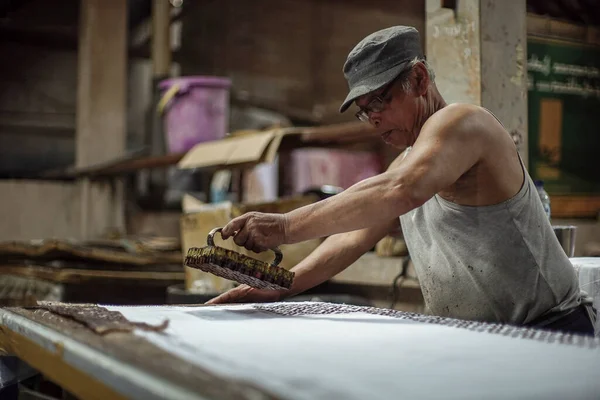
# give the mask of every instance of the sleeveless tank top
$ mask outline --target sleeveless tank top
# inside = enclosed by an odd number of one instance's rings
[[[580,291],[576,272],[562,248],[545,213],[535,186],[522,161],[521,166],[525,177],[523,185],[517,194],[502,203],[486,206],[463,206],[447,200],[437,194],[421,206],[401,216],[400,220],[406,243],[417,273],[428,312],[436,315],[463,319],[524,325],[546,315],[569,312],[585,300],[586,294]]]

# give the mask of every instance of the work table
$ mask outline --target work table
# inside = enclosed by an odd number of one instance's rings
[[[98,307],[101,313],[120,312],[129,320],[158,326],[168,319],[168,327],[158,332],[139,329],[129,332],[97,333],[77,321],[44,309],[0,308],[0,346],[5,352],[16,355],[82,399],[332,399],[386,399],[399,395],[408,398],[500,399],[526,397],[531,399],[564,398],[597,398],[600,392],[597,372],[600,368],[600,339],[544,332],[530,329],[455,320],[376,308],[312,302],[214,306],[174,306]]]

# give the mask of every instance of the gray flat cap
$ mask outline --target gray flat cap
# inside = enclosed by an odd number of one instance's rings
[[[415,28],[406,26],[396,26],[381,30],[371,34],[358,43],[349,54],[343,68],[344,75],[349,84],[349,93],[340,108],[340,112],[344,112],[351,104],[357,98],[380,88],[393,80],[402,72],[406,65],[416,57],[423,58],[419,32]]]

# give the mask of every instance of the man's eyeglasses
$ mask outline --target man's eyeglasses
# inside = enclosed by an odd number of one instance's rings
[[[389,92],[393,85],[395,81],[395,79],[387,85],[387,86],[380,94],[373,97],[366,107],[360,109],[355,115],[360,121],[365,122],[369,122],[370,118],[369,117],[369,112],[382,112],[385,108],[386,103],[390,100]]]

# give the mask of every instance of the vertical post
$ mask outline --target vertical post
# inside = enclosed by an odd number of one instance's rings
[[[123,155],[126,142],[126,94],[127,34],[127,2],[120,0],[81,0],[79,48],[78,53],[78,78],[76,132],[76,167],[83,167],[107,161]],[[82,196],[81,237],[86,238],[97,235],[110,228],[122,229],[124,225],[123,192],[122,181],[116,184],[108,182],[102,183],[91,182],[86,180],[81,183]]]
[[[528,162],[527,121],[527,58],[526,0],[515,0],[502,2],[494,0],[480,0],[481,72],[481,105],[487,108],[499,118],[511,134],[519,137],[518,149],[526,166]]]
[[[166,0],[153,0],[152,11],[152,48],[153,74],[155,78],[164,78],[168,76],[170,72],[171,62],[170,27],[170,2]]]
[[[170,76],[171,62],[170,29],[170,2],[166,0],[152,0],[152,38],[151,42],[153,73],[153,78],[151,83],[153,96],[152,105],[148,115],[149,127],[146,138],[146,144],[151,155],[162,155],[167,153],[167,148],[164,136],[164,130],[162,124],[162,116],[157,113],[157,105],[161,97],[161,92],[158,87],[159,83]],[[162,196],[168,185],[167,169],[156,169],[149,171],[144,171],[143,177],[146,181],[146,193],[150,198],[155,197]]]

